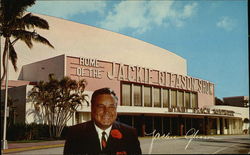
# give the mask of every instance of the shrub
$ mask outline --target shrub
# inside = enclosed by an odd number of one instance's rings
[[[36,123],[28,124],[21,123],[17,124],[14,124],[10,126],[7,130],[7,140],[13,141],[26,140],[52,140],[61,139],[65,139],[67,132],[68,127],[67,126],[65,127],[64,128],[62,132],[61,137],[53,138],[50,137],[49,131],[49,127],[48,125],[40,124],[34,124]]]
[[[48,139],[49,136],[48,125],[37,124],[33,123],[34,124],[15,124],[11,126],[7,129],[7,139],[12,141],[19,140],[33,140]]]

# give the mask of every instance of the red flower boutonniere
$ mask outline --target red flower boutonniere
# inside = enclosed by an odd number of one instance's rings
[[[116,155],[126,155],[128,154],[124,151],[120,152],[117,152]]]
[[[116,129],[112,129],[114,130],[111,130],[111,136],[114,138],[121,139],[122,137],[122,135],[120,131]]]

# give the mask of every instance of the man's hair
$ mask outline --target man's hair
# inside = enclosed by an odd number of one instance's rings
[[[109,88],[100,88],[102,89],[95,90],[93,94],[92,95],[91,101],[91,105],[93,105],[95,101],[95,99],[98,95],[109,94],[107,95],[112,95],[113,97],[116,101],[117,103],[118,99],[118,98],[113,90]]]

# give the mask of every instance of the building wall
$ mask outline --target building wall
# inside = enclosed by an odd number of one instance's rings
[[[26,95],[27,86],[25,85],[22,86],[10,88],[8,90],[8,96],[10,96],[13,101],[15,101],[13,105],[16,107],[16,112],[17,114],[15,122],[18,123],[25,123],[26,107]],[[4,104],[5,94],[5,89],[1,90],[1,102],[3,102]]]
[[[65,61],[65,56],[63,55],[61,55],[59,56],[44,60],[33,63],[32,64],[24,65],[22,69],[22,73],[20,77],[20,79],[25,80],[36,82],[43,80],[44,81],[48,81],[48,75],[52,73],[56,76],[55,77],[60,79],[65,76],[65,72],[64,67],[65,69],[65,64],[64,59]]]
[[[113,62],[104,61],[101,59],[92,59],[84,57],[80,57],[66,56],[66,75],[72,78],[77,80],[81,79],[85,79],[88,83],[86,89],[90,91],[93,91],[102,87],[109,87],[115,90],[120,100],[121,98],[121,86],[123,82],[134,83],[138,85],[145,85],[152,86],[155,88],[159,87],[162,88],[169,88],[182,91],[193,92],[197,92],[198,107],[208,107],[214,104],[214,86],[211,82],[199,79],[176,73],[172,73],[165,70],[158,70],[152,67],[148,68],[144,66],[138,66],[134,64],[126,64],[122,62]],[[177,69],[181,66],[176,66]],[[168,62],[165,63],[168,65]]]
[[[227,105],[232,106],[245,107],[249,107],[249,97],[247,96],[236,96],[232,97],[227,97],[223,98],[224,104]]]
[[[128,64],[133,64],[141,66],[150,67],[161,70],[165,70],[185,75],[187,74],[187,65],[185,59],[169,51],[148,43],[128,36],[87,25],[77,23],[58,18],[42,15],[37,15],[48,21],[50,28],[49,30],[44,30],[36,29],[37,33],[49,40],[54,47],[54,49],[39,43],[35,43],[32,49],[28,48],[25,43],[19,41],[15,43],[15,47],[18,53],[18,59],[17,66],[20,66],[18,72],[14,72],[13,67],[10,67],[10,80],[16,80],[20,77],[21,66],[32,63],[52,57],[64,54],[68,55],[89,57],[92,58],[96,58],[111,62],[113,61],[122,62]],[[2,39],[1,44],[3,45],[4,41]],[[176,66],[181,66],[177,68]]]
[[[214,91],[212,95],[211,95],[199,93],[198,96],[198,107],[203,108],[205,108],[215,105]]]
[[[232,131],[230,132],[234,133],[237,131],[235,130],[240,130],[236,133],[242,133],[242,130],[248,130],[249,133],[250,127],[249,122],[245,122],[244,124],[244,120],[246,119],[249,120],[249,108],[247,107],[242,107],[228,106],[224,106],[218,105],[216,106],[211,106],[210,108],[214,109],[218,109],[231,110],[235,112],[234,115],[234,116],[240,118],[235,120],[230,120],[232,121],[228,123],[230,123],[232,127]],[[237,128],[239,126],[242,128]]]

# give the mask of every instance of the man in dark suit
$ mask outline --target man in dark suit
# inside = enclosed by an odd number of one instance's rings
[[[115,121],[117,117],[117,111],[116,113],[118,99],[113,91],[109,88],[103,88],[95,91],[92,96],[91,101],[91,121],[76,125],[69,128],[64,148],[64,154],[120,154],[118,155],[127,154],[141,154],[140,142],[139,141],[135,129],[131,127],[121,123]]]

